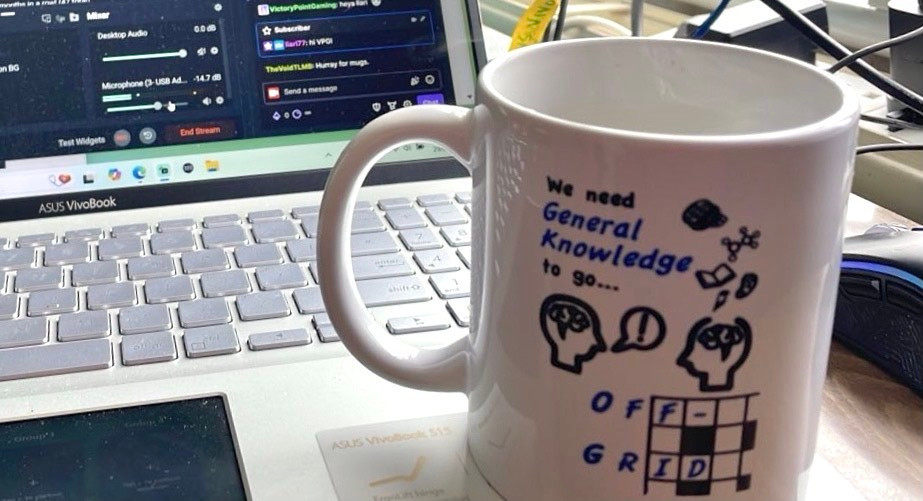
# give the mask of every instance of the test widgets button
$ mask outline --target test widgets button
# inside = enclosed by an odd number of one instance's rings
[[[238,136],[236,125],[232,120],[220,120],[200,123],[184,124],[167,126],[164,132],[164,136],[167,142],[172,143],[197,142],[205,140],[217,140],[234,138]]]

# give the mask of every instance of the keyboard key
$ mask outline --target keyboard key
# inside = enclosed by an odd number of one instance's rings
[[[404,197],[397,198],[391,198],[383,199],[379,201],[378,205],[381,210],[388,211],[395,209],[407,208],[411,208],[413,206],[413,202],[409,199]]]
[[[117,261],[101,261],[74,265],[72,272],[72,282],[75,287],[113,283],[119,280],[119,269]]]
[[[332,325],[327,324],[325,325],[320,325],[316,327],[317,334],[321,342],[326,343],[339,342],[340,340]]]
[[[19,271],[15,279],[15,292],[19,293],[37,291],[58,288],[62,287],[63,279],[63,269],[59,266],[54,267],[32,268]]]
[[[454,225],[450,226],[445,226],[440,229],[440,232],[447,242],[454,247],[466,246],[471,245],[471,233],[469,225]]]
[[[53,233],[44,233],[42,234],[38,234],[22,236],[17,240],[17,247],[22,248],[28,248],[49,245],[55,243],[56,235]]]
[[[358,290],[367,307],[384,306],[427,301],[432,299],[432,289],[415,276],[369,280],[357,282]]]
[[[77,290],[72,288],[33,292],[28,299],[27,315],[31,317],[54,315],[65,313],[76,312],[78,308],[78,299]]]
[[[307,288],[295,290],[293,296],[299,313],[304,314],[312,314],[324,312],[325,308],[321,296],[319,287],[311,287]]]
[[[48,246],[45,251],[44,261],[46,266],[70,265],[71,264],[84,263],[90,261],[90,249],[86,242],[74,242]]]
[[[318,214],[309,214],[301,218],[302,221],[301,224],[303,230],[308,237],[316,237],[318,232]]]
[[[224,214],[226,215],[206,216],[203,221],[204,228],[217,228],[235,225],[239,225],[241,221],[240,217],[236,214]]]
[[[159,304],[173,302],[187,301],[195,299],[195,292],[191,277],[185,276],[172,277],[147,280],[144,286],[145,296],[148,304]]]
[[[452,299],[447,302],[447,307],[450,313],[460,327],[469,327],[471,311],[469,298],[460,298],[458,299]]]
[[[240,349],[237,335],[233,327],[226,325],[221,326],[190,329],[186,330],[183,339],[188,358],[196,358],[237,353]]]
[[[154,363],[159,363],[174,360],[178,357],[174,337],[170,331],[129,336],[122,339],[121,344],[122,363],[127,366],[131,366]]]
[[[297,219],[301,219],[307,216],[312,215],[317,215],[319,212],[319,206],[315,205],[316,206],[308,206],[296,207],[292,209],[292,217]]]
[[[425,274],[457,271],[461,269],[461,263],[456,255],[448,250],[444,249],[419,251],[414,254],[414,259]]]
[[[144,248],[141,239],[136,236],[120,236],[122,237],[100,240],[98,248],[99,260],[113,260],[144,256]]]
[[[84,312],[67,314],[60,317],[58,323],[58,340],[64,342],[76,341],[90,339],[103,338],[110,335],[110,325],[108,313],[104,311],[93,311],[89,312]]]
[[[300,235],[293,222],[288,220],[278,220],[276,221],[265,221],[252,223],[252,231],[254,238],[257,243],[273,243],[297,239]]]
[[[111,344],[107,338],[67,343],[0,351],[0,381],[47,376],[108,368],[112,366],[112,357]]]
[[[229,264],[226,253],[221,249],[208,249],[201,251],[184,253],[181,257],[182,266],[186,274],[195,274],[225,270],[229,268]]]
[[[256,269],[255,276],[260,289],[264,291],[302,287],[308,285],[308,280],[302,268],[297,264],[289,263],[280,265],[258,268]]]
[[[470,216],[472,215],[472,205],[470,204],[465,204],[464,208],[466,213]]]
[[[163,232],[179,230],[184,231],[190,231],[196,228],[196,221],[190,218],[185,218],[183,219],[170,220],[158,222],[158,231]]]
[[[100,228],[90,228],[86,229],[66,231],[64,241],[66,243],[85,243],[98,241],[104,237],[104,231]]]
[[[87,292],[87,308],[90,310],[101,310],[126,307],[136,304],[136,295],[133,283],[126,282],[110,284],[89,286]]]
[[[444,299],[452,299],[470,296],[470,274],[467,272],[459,272],[434,275],[430,277],[430,282],[436,290],[440,297]]]
[[[166,305],[144,305],[122,309],[119,313],[119,324],[121,334],[126,335],[142,334],[160,331],[168,330],[172,328],[172,322],[169,310]]]
[[[426,227],[426,222],[422,215],[415,209],[411,208],[403,208],[391,210],[386,213],[386,217],[388,221],[394,229],[399,230],[418,228]]]
[[[251,223],[255,223],[261,221],[272,221],[281,220],[285,219],[285,213],[281,210],[264,210],[251,212],[248,214],[248,218]]]
[[[354,234],[384,231],[386,228],[384,223],[376,213],[370,210],[361,210],[353,213],[351,224],[351,233]]]
[[[442,241],[428,228],[419,228],[421,229],[403,230],[399,232],[399,237],[408,250],[415,251],[434,249],[443,247]]]
[[[30,247],[25,249],[18,249],[4,250],[0,251],[0,271],[7,271],[24,269],[33,266],[35,259],[35,251]]]
[[[457,248],[457,254],[463,262],[467,268],[471,269],[471,257],[472,249],[469,245],[465,247]]]
[[[180,323],[183,328],[189,328],[200,327],[223,324],[227,324],[231,322],[231,317],[226,300],[219,298],[214,299],[203,299],[187,302],[179,303],[178,311]]]
[[[276,331],[253,334],[249,337],[248,344],[250,350],[257,351],[307,345],[311,343],[311,339],[306,329],[293,329],[289,330]]]
[[[400,252],[400,249],[392,236],[386,232],[359,234],[351,236],[351,248],[353,257],[378,254],[395,253]]]
[[[437,226],[447,226],[467,223],[468,220],[462,212],[455,205],[440,205],[425,209],[427,217]]]
[[[421,316],[396,318],[388,320],[387,325],[388,330],[393,334],[406,334],[449,329],[451,326],[442,315],[423,315]]]
[[[270,292],[260,292],[243,295],[237,297],[237,307],[241,320],[246,321],[259,320],[285,317],[291,315],[291,311],[283,295],[280,291],[272,291]]]
[[[17,295],[13,294],[6,295],[0,294],[0,320],[12,320],[18,315],[18,306],[19,300]]]
[[[451,204],[451,199],[449,195],[443,194],[435,194],[431,195],[423,195],[417,197],[417,202],[420,206],[425,207],[429,207],[438,205]]]
[[[37,345],[47,342],[48,332],[48,321],[44,318],[27,318],[27,319],[7,321],[0,322],[0,349]],[[0,364],[0,374],[5,369]]]
[[[150,232],[150,227],[144,223],[138,223],[132,224],[114,226],[111,229],[111,234],[113,238],[116,238],[132,236],[147,236]]]
[[[472,203],[472,192],[460,192],[455,194],[455,200],[462,204],[468,204]]]
[[[373,205],[370,202],[366,201],[360,201],[355,204],[354,209],[356,211],[370,211],[373,209]]]
[[[399,254],[389,254],[387,255],[377,255],[352,258],[352,264],[355,277],[356,280],[362,280],[413,275],[415,270],[408,264],[404,256]],[[317,263],[311,263],[310,268],[312,274],[315,280],[319,282]]]
[[[362,280],[413,275],[414,271],[403,255],[397,254],[391,254],[387,255],[378,255],[358,257],[352,258],[352,264],[354,273],[356,280]],[[312,268],[312,272],[317,272],[316,263]]]
[[[203,244],[206,249],[218,249],[228,247],[233,247],[248,244],[249,240],[245,230],[239,226],[225,226],[227,227],[208,228],[202,231]]]
[[[175,272],[174,262],[172,257],[168,255],[159,255],[140,258],[129,259],[127,266],[128,276],[129,280],[140,280],[173,276]]]
[[[247,293],[251,291],[250,284],[246,273],[242,270],[231,270],[227,271],[207,273],[203,274],[200,279],[203,295],[207,298],[216,298]]]
[[[312,322],[315,327],[319,327],[325,325],[332,325],[331,321],[328,314],[322,312],[314,315]]]
[[[306,239],[292,240],[286,242],[287,251],[290,257],[293,262],[306,262],[316,260],[316,238],[304,238]]]
[[[283,257],[277,245],[275,244],[256,244],[239,247],[234,251],[235,258],[240,268],[247,268],[277,264],[283,263]]]
[[[150,241],[152,253],[156,255],[162,255],[195,250],[196,246],[195,237],[191,232],[180,229],[176,229],[152,235]]]

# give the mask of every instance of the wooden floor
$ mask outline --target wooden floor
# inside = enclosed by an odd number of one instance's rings
[[[863,360],[844,347],[834,342],[826,381],[818,441],[818,453],[831,463],[868,501],[923,501],[923,398],[900,385],[875,366]]]

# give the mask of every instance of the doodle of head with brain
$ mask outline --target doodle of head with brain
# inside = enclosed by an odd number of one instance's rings
[[[554,294],[545,298],[540,310],[540,323],[543,334],[551,349],[551,363],[558,368],[577,374],[582,372],[583,363],[590,360],[599,352],[606,351],[607,347],[601,332],[600,320],[595,310],[583,300],[566,294]]]

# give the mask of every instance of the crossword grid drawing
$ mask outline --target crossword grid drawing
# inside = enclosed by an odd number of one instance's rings
[[[748,490],[751,485],[751,472],[748,468],[748,457],[755,445],[757,422],[751,415],[751,402],[759,393],[715,398],[694,398],[651,396],[644,490],[645,494],[665,493],[667,488],[675,496],[704,496],[718,492],[729,493]]]

